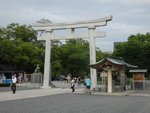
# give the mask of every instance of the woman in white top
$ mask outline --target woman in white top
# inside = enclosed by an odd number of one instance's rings
[[[16,92],[16,84],[17,80],[16,75],[15,73],[12,77],[12,81],[11,88],[13,92],[14,95]]]

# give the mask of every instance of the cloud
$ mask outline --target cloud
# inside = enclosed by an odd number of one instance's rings
[[[150,1],[148,0],[123,0],[125,1],[121,1],[119,2],[126,5],[135,6],[148,5],[150,5]]]
[[[108,25],[104,27],[100,27],[99,30],[102,31],[106,32],[106,37],[97,39],[97,42],[98,46],[102,45],[104,49],[111,48],[113,47],[113,42],[118,41],[123,41],[127,39],[131,34],[141,33],[145,33],[149,31],[150,27],[150,16],[149,14],[150,10],[149,5],[150,7],[150,0],[19,0],[21,1],[15,0],[0,0],[0,25],[5,26],[13,22],[23,24],[32,24],[39,20],[43,18],[48,19],[54,23],[68,22],[77,21],[91,20],[92,19],[102,18],[106,16],[112,15],[113,17],[112,21],[107,23],[109,24]]]
[[[92,0],[94,1],[101,4],[101,3],[106,4],[114,4],[117,5],[115,4],[125,5],[135,6],[139,5],[137,6],[142,5],[150,5],[150,1],[148,0]]]
[[[146,27],[144,26],[133,25],[122,23],[114,23],[110,25],[109,28],[115,32],[115,31],[126,34],[130,34],[143,33],[148,32]]]
[[[113,51],[113,42],[107,41],[96,40],[96,47],[100,48],[100,50],[105,51],[109,51],[107,52]]]

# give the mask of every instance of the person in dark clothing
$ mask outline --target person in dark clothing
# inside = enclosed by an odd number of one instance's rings
[[[75,80],[74,77],[71,81],[71,87],[73,93],[75,90]]]

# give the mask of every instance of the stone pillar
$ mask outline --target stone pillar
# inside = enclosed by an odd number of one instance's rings
[[[95,64],[96,62],[96,56],[95,43],[95,39],[94,35],[95,31],[95,27],[90,27],[89,29],[88,27],[89,35],[90,38],[89,41],[90,57],[90,64]],[[91,67],[90,71],[91,81],[91,88],[96,88],[97,86],[97,80],[96,69],[92,69]]]
[[[109,87],[107,89],[108,93],[112,93],[112,71],[108,69],[107,73],[108,71],[108,75],[107,79],[108,77],[108,83],[107,81],[108,85],[107,87]]]
[[[50,66],[51,54],[51,40],[49,39],[47,39],[51,37],[49,37],[48,36],[51,36],[51,33],[53,32],[49,32],[45,34],[47,34],[47,35],[46,39],[47,37],[46,42],[45,49],[45,57],[44,70],[44,75],[43,84],[42,88],[49,88],[49,84],[51,81],[51,76],[50,73],[51,75],[50,71],[51,67],[50,68],[51,64]]]

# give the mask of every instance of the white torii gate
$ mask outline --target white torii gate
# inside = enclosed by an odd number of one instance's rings
[[[96,57],[95,42],[95,38],[105,36],[105,32],[100,32],[96,30],[96,27],[106,26],[107,25],[107,21],[111,21],[112,20],[112,16],[109,16],[104,18],[93,20],[87,21],[83,21],[68,23],[54,23],[40,22],[33,25],[34,29],[43,33],[37,37],[37,40],[41,40],[46,41],[45,52],[45,58],[44,71],[43,88],[49,88],[49,84],[51,81],[50,69],[51,49],[51,40],[59,40],[68,39],[85,38],[89,38],[90,58],[90,64],[95,64],[96,62]],[[92,88],[96,88],[97,86],[97,82],[96,69],[90,69],[91,82],[91,86]],[[86,33],[81,33],[79,34],[75,33],[75,29],[79,29],[77,28],[87,28],[88,30],[88,32]],[[57,30],[63,30],[61,29],[67,30],[66,35],[58,35],[54,34],[54,31]]]

